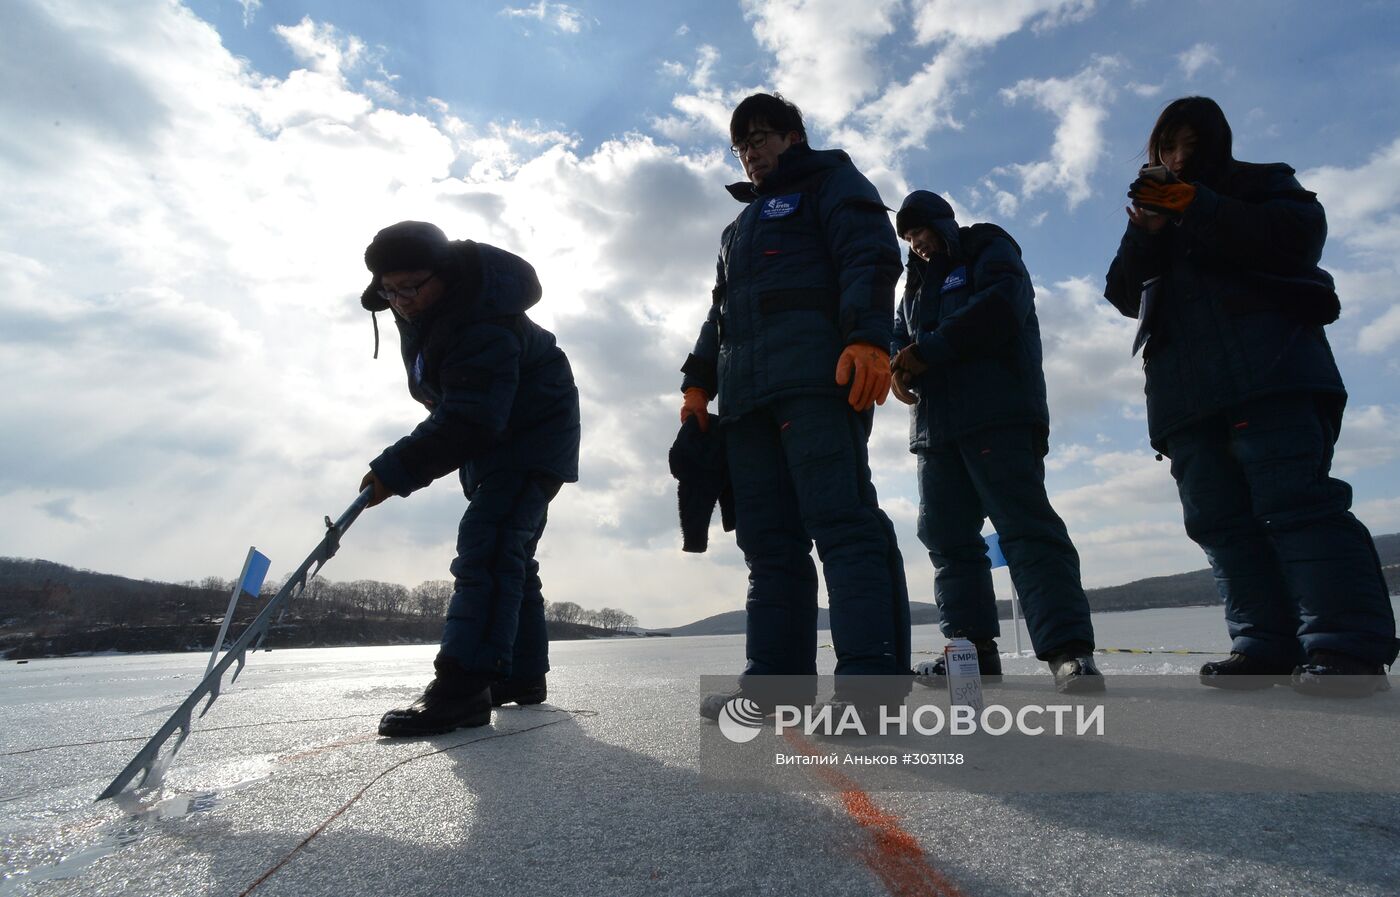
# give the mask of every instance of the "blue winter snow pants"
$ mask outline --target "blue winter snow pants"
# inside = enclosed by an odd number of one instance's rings
[[[1044,485],[1045,439],[1030,426],[988,429],[951,442],[918,450],[919,511],[917,532],[935,567],[935,600],[941,612],[940,628],[945,636],[992,640],[1000,633],[990,564],[981,530],[987,518],[991,518],[1024,612],[1033,648],[1042,660],[1075,642],[1091,650],[1094,643],[1089,604],[1082,588],[1078,555],[1064,524],[1050,504]]]
[[[450,568],[456,583],[447,612],[439,658],[453,660],[467,671],[497,678],[542,676],[548,669],[548,641],[539,568],[534,556],[546,523],[548,506],[562,485],[557,479],[526,472],[507,471],[491,474],[476,487],[459,527],[456,557]]]
[[[910,668],[910,627],[907,589],[893,526],[879,507],[868,464],[867,445],[873,414],[853,412],[844,398],[827,395],[803,395],[779,399],[723,425],[727,460],[735,501],[736,536],[749,570],[745,675],[816,675],[817,575],[810,553],[815,542],[826,580],[839,690],[840,676],[907,675]]]
[[[1168,436],[1166,449],[1182,502],[1186,532],[1206,552],[1222,599],[1233,652],[1282,665],[1301,662],[1309,651],[1328,651],[1348,654],[1373,663],[1391,664],[1397,657],[1394,615],[1371,534],[1350,511],[1352,491],[1348,483],[1329,476],[1337,432],[1312,395],[1303,392],[1250,401]]]

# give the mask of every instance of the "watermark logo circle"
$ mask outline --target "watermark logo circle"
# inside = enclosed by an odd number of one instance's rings
[[[749,698],[735,697],[725,703],[718,716],[717,721],[721,733],[730,741],[737,744],[749,743],[760,734],[764,714],[757,704]]]

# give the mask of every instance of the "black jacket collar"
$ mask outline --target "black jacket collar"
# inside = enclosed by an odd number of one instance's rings
[[[728,185],[726,189],[737,200],[747,204],[762,196],[771,195],[793,190],[803,181],[817,173],[851,163],[848,155],[842,150],[813,150],[805,141],[792,145],[779,156],[776,167],[759,188],[747,180]]]

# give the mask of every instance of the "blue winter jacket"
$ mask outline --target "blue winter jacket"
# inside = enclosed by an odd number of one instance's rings
[[[392,492],[403,497],[456,469],[468,497],[489,474],[500,470],[535,471],[569,482],[577,482],[580,435],[579,399],[568,360],[551,333],[529,320],[524,311],[538,302],[542,292],[532,265],[507,251],[470,241],[455,241],[447,293],[423,315],[411,322],[395,314],[410,394],[431,412],[412,432],[382,452],[369,466]]]
[[[1150,334],[1143,349],[1150,441],[1162,452],[1173,431],[1255,397],[1288,392],[1311,392],[1324,398],[1338,428],[1346,393],[1322,326],[1337,317],[1338,303],[1331,277],[1317,266],[1326,237],[1325,213],[1314,194],[1303,189],[1288,165],[1233,163],[1214,188],[1197,182],[1195,198],[1179,221],[1155,235],[1130,223],[1107,275],[1105,297],[1126,316],[1139,317],[1144,281],[1160,276],[1145,326]]]
[[[784,152],[759,189],[746,182],[727,188],[746,207],[723,232],[712,305],[694,348],[684,366],[682,390],[698,385],[717,398],[720,417],[734,418],[777,398],[798,394],[846,395],[850,388],[836,385],[835,372],[840,354],[849,343],[864,342],[885,348],[890,342],[895,287],[901,268],[897,240],[878,192],[841,150],[815,151],[800,142]]]
[[[916,191],[906,198],[897,217],[902,233],[919,224],[933,228],[949,251],[927,262],[910,252],[904,293],[896,313],[891,355],[911,344],[929,369],[913,381],[919,400],[911,409],[910,451],[948,442],[994,426],[1028,425],[1038,430],[1043,441],[1048,438],[1049,416],[1042,365],[1042,349],[1031,281],[1015,241],[1002,228],[984,223],[960,229],[942,200],[928,191]]]

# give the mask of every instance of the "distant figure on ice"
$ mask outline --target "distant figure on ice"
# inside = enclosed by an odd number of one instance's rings
[[[919,492],[918,534],[935,566],[935,595],[944,636],[966,636],[976,647],[981,674],[999,676],[1002,671],[996,641],[999,625],[989,559],[980,530],[990,516],[1025,612],[1036,656],[1048,663],[1061,692],[1100,691],[1105,684],[1092,659],[1094,639],[1089,606],[1081,584],[1078,554],[1045,491],[1043,458],[1048,452],[1049,417],[1033,288],[1016,243],[1002,228],[986,223],[959,228],[950,205],[935,192],[915,191],[906,198],[896,218],[896,231],[910,244],[905,291],[896,313],[892,350],[895,396],[911,408],[910,447],[917,457]],[[939,658],[928,672],[930,678],[947,675]]]
[[[381,736],[419,736],[487,724],[493,705],[545,701],[548,646],[544,606],[535,552],[545,525],[549,504],[565,482],[576,482],[580,436],[579,402],[569,362],[552,335],[525,316],[542,294],[532,266],[505,250],[467,240],[449,242],[442,230],[430,223],[405,221],[380,230],[364,253],[373,278],[360,300],[371,313],[393,308],[410,395],[430,411],[421,424],[373,460],[359,487],[373,486],[372,508],[391,495],[404,496],[455,470],[470,502],[459,527],[456,558],[450,567],[455,581],[433,679],[420,699],[408,708],[386,712],[378,727]]]
[[[891,375],[887,356],[901,254],[879,193],[841,150],[814,151],[808,144],[801,114],[795,105],[776,95],[754,94],[741,102],[730,117],[731,148],[749,180],[727,187],[744,208],[722,234],[712,306],[683,370],[681,420],[697,417],[701,428],[720,425],[734,499],[737,540],[748,567],[746,665],[740,686],[745,696],[768,708],[776,702],[763,680],[774,675],[816,676],[817,572],[810,553],[815,542],[825,573],[836,661],[837,698],[867,710],[888,702],[901,703],[908,692],[910,622],[907,593],[894,528],[878,504],[866,454],[875,405],[886,399]],[[714,719],[722,705],[706,700],[700,713]],[[708,401],[718,397],[717,422],[708,413]],[[807,695],[787,695],[783,703],[799,703]]]
[[[1327,231],[1323,208],[1284,164],[1246,164],[1232,158],[1232,132],[1220,107],[1208,97],[1184,97],[1167,105],[1147,140],[1148,163],[1129,189],[1128,226],[1107,277],[1106,298],[1125,315],[1141,320],[1149,433],[1153,447],[1171,460],[1188,535],[1205,550],[1222,596],[1233,650],[1228,660],[1203,665],[1201,683],[1220,688],[1268,687],[1276,676],[1290,675],[1294,688],[1305,693],[1365,695],[1387,686],[1383,667],[1397,659],[1394,617],[1372,538],[1350,511],[1352,488],[1329,474],[1347,395],[1323,329],[1340,311],[1331,276],[1318,267]]]

